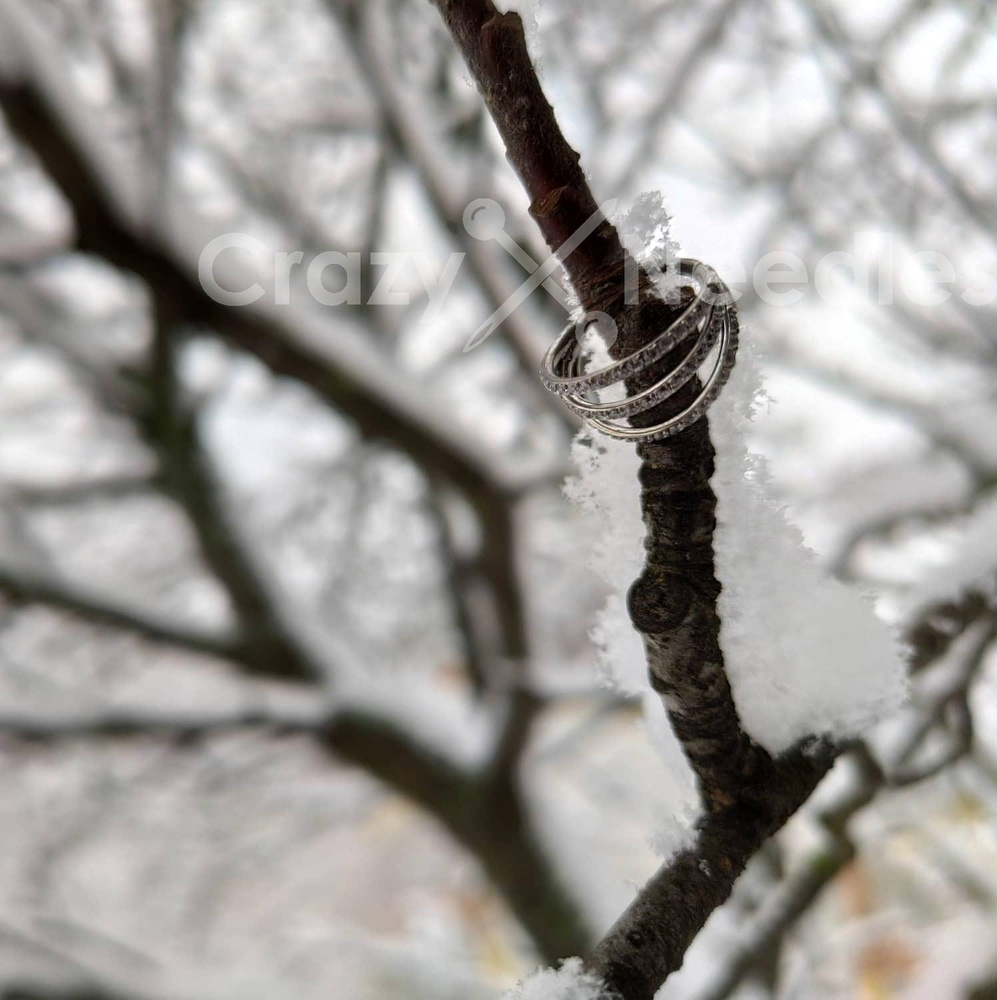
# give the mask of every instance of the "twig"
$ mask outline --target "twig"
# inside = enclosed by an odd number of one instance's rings
[[[111,598],[101,596],[64,580],[50,577],[34,570],[0,566],[0,592],[16,603],[42,605],[63,611],[80,620],[125,630],[152,641],[181,647],[196,652],[228,659],[238,654],[241,644],[238,633],[219,630],[210,630],[152,615]]]

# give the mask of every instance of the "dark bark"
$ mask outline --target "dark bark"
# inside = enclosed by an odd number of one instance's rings
[[[687,949],[712,912],[728,899],[735,882],[752,856],[799,808],[831,765],[835,756],[829,747],[819,744],[786,756],[766,796],[738,803],[705,816],[694,845],[666,863],[648,883],[587,960],[587,966],[604,980],[609,990],[626,1000],[651,1000],[667,976],[681,967]]]

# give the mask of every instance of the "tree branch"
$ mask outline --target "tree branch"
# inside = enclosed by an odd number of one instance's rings
[[[83,621],[122,629],[152,641],[180,647],[196,652],[228,659],[236,655],[242,646],[239,634],[216,630],[208,630],[158,617],[111,599],[103,597],[61,579],[54,579],[33,570],[0,566],[0,591],[15,603],[44,605],[67,613]]]
[[[711,813],[703,818],[694,845],[667,862],[647,884],[588,959],[587,966],[624,1000],[652,1000],[667,976],[681,967],[687,949],[712,912],[728,899],[734,884],[753,855],[803,804],[834,761],[834,749],[824,744],[816,744],[787,758],[779,769],[779,781],[770,790],[766,800],[745,801]]]
[[[756,965],[759,955],[764,955],[778,943],[786,932],[808,909],[855,855],[855,845],[846,834],[847,825],[853,816],[873,800],[885,776],[863,743],[849,755],[857,770],[857,776],[837,802],[822,810],[817,819],[827,836],[827,843],[815,849],[802,860],[764,902],[743,941],[733,947],[720,965],[718,974],[697,1000],[722,1000],[730,994]]]
[[[504,655],[520,663],[529,655],[514,559],[514,500],[531,479],[455,433],[446,420],[428,409],[413,410],[411,387],[385,373],[385,365],[365,366],[371,348],[361,338],[318,336],[328,330],[298,327],[266,312],[219,306],[205,294],[175,251],[151,233],[136,230],[116,204],[37,84],[0,85],[0,106],[16,134],[35,152],[45,170],[70,201],[76,215],[77,247],[140,277],[151,292],[162,352],[171,329],[180,321],[206,327],[259,357],[274,373],[298,379],[352,418],[365,437],[387,439],[431,475],[451,485],[469,501],[482,523],[481,565],[495,591],[504,633]],[[536,944],[543,959],[550,962],[588,949],[592,936],[529,821],[512,760],[500,767],[465,773],[419,743],[407,729],[381,713],[342,710],[333,717],[325,730],[324,746],[331,753],[356,764],[427,809],[475,855]],[[167,466],[164,477],[201,532],[202,548],[225,585],[235,585],[243,610],[264,605],[266,622],[273,621],[272,596],[260,593],[226,527],[222,508],[189,416],[169,412],[175,401],[160,399],[149,416]],[[271,644],[243,643],[231,660],[253,674],[272,667],[284,678],[317,679],[319,671],[293,629],[270,629]]]
[[[694,845],[670,861],[653,877],[586,962],[613,994],[628,1000],[650,1000],[668,975],[682,965],[684,953],[713,910],[724,902],[749,859],[799,808],[834,762],[836,749],[816,740],[774,760],[743,732],[723,666],[716,601],[720,587],[715,575],[712,541],[716,500],[710,485],[715,458],[705,419],[667,440],[639,445],[642,510],[647,528],[645,568],[628,595],[632,621],[645,640],[652,686],[661,695],[675,731],[696,774],[706,809]],[[574,151],[562,135],[531,65],[519,16],[499,13],[491,0],[433,0],[466,60],[505,144],[508,156],[531,200],[530,211],[553,252],[598,210]],[[645,343],[675,316],[675,310],[651,292],[651,280],[642,274],[637,304],[624,298],[627,255],[613,227],[603,218],[593,234],[562,261],[584,309],[604,311],[616,322],[618,335],[611,351],[619,358]],[[674,398],[634,420],[655,423],[687,405],[699,388],[694,381]],[[630,390],[645,388],[675,361],[666,355],[658,368],[627,385]]]
[[[48,715],[8,714],[0,715],[0,735],[34,743],[45,744],[68,739],[131,740],[140,737],[164,736],[173,740],[181,741],[244,728],[263,728],[274,732],[315,734],[327,726],[332,710],[327,706],[320,706],[319,711],[289,711],[267,706],[256,706],[235,711],[182,713],[113,709]]]
[[[964,726],[971,732],[971,719],[967,702],[970,686],[978,675],[986,653],[995,637],[994,610],[966,599],[965,606],[977,606],[977,616],[958,630],[961,636],[970,624],[983,623],[960,658],[960,668],[950,688],[935,693],[931,684],[924,704],[910,710],[912,716],[902,735],[894,768],[883,768],[867,742],[857,742],[842,759],[854,768],[854,773],[835,799],[818,809],[814,818],[823,831],[825,842],[808,853],[770,894],[718,969],[714,979],[695,1000],[722,1000],[731,994],[757,964],[758,956],[767,953],[818,900],[822,894],[858,852],[848,830],[851,820],[885,788],[898,788],[926,780],[970,751],[972,743],[960,738]],[[929,767],[913,768],[909,764],[935,726],[955,724],[952,749]],[[933,664],[945,658],[950,649],[948,643],[931,655]],[[947,709],[954,701],[966,710],[947,720]],[[920,632],[926,623],[920,621],[910,632]],[[920,670],[929,664],[923,661]]]
[[[493,264],[480,241],[470,238],[462,226],[453,226],[454,216],[463,210],[463,204],[454,205],[453,185],[436,163],[430,162],[429,147],[400,101],[389,63],[376,44],[376,28],[372,22],[370,5],[361,3],[344,5],[337,0],[327,0],[330,13],[351,42],[360,72],[377,105],[384,142],[401,158],[410,164],[447,238],[455,242],[464,253],[472,280],[487,301],[489,308],[498,308],[514,289]],[[541,336],[515,313],[504,324],[513,351],[528,380],[527,389],[540,399],[542,407],[555,414],[566,428],[573,430],[576,425],[574,416],[543,390],[533,377],[543,351]]]
[[[605,279],[614,277],[625,260],[625,251],[615,230],[602,216],[581,169],[579,156],[565,140],[539,84],[528,53],[520,17],[514,13],[501,14],[490,0],[433,0],[467,63],[505,144],[508,157],[531,200],[530,210],[552,252],[556,250],[592,216],[602,219],[595,231],[562,262],[581,300],[588,309],[598,297],[596,290]]]
[[[452,485],[471,504],[482,525],[482,566],[494,595],[502,631],[503,655],[514,663],[525,659],[526,645],[522,601],[514,560],[512,505],[517,494],[530,480],[517,470],[482,453],[478,446],[461,440],[447,421],[409,406],[410,389],[403,380],[383,376],[383,358],[374,365],[355,362],[370,353],[370,345],[342,329],[332,336],[283,324],[285,312],[225,307],[211,300],[170,249],[159,245],[148,233],[134,232],[105,192],[103,183],[79,152],[70,135],[33,83],[0,85],[0,107],[16,135],[36,154],[47,173],[71,203],[76,221],[78,249],[98,255],[143,279],[153,296],[156,308],[170,319],[205,327],[259,358],[274,373],[299,380],[352,419],[365,438],[385,440],[408,455],[430,475]]]
[[[477,857],[484,869],[535,942],[544,961],[551,963],[589,949],[592,934],[531,824],[515,773],[488,763],[481,769],[467,769],[446,760],[396,727],[386,729],[381,720],[358,711],[342,711],[334,717],[327,732],[328,746],[339,756],[362,767],[436,816],[459,842]]]
[[[773,762],[742,730],[723,665],[715,603],[719,590],[713,567],[712,535],[715,522],[715,497],[709,484],[714,459],[705,420],[668,440],[640,445],[642,505],[647,530],[647,563],[629,596],[631,619],[645,640],[652,686],[661,694],[674,728],[695,771],[708,809],[723,808],[749,788],[765,784]],[[553,252],[592,216],[602,218],[573,148],[566,142],[538,82],[527,49],[522,23],[516,13],[500,14],[489,0],[434,0],[464,56],[505,143],[508,157],[531,199],[530,211]],[[675,308],[654,295],[649,276],[641,276],[642,295],[634,302],[624,295],[629,258],[614,227],[603,218],[596,230],[562,261],[584,309],[605,312],[616,322],[619,333],[613,352],[626,353],[646,342],[674,317]],[[665,405],[681,408],[698,389],[692,383]],[[671,413],[659,406],[641,416],[652,423]],[[668,355],[647,379],[652,382],[674,360]]]

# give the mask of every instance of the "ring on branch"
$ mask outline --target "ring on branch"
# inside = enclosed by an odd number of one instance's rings
[[[597,371],[583,373],[584,347],[580,336],[593,322],[591,314],[569,323],[545,355],[541,367],[541,378],[547,389],[559,395],[571,410],[588,421],[591,425],[611,437],[633,441],[654,441],[673,435],[700,419],[714,402],[727,381],[734,364],[738,342],[738,323],[732,294],[711,266],[685,257],[677,262],[676,273],[684,279],[681,286],[694,288],[694,296],[678,317],[649,343],[625,357]],[[646,411],[674,395],[694,377],[715,347],[717,352],[713,367],[696,398],[676,415],[651,426],[633,426],[622,421]],[[669,352],[688,341],[690,345],[686,355],[651,385],[616,401],[599,401],[597,392],[646,372]]]

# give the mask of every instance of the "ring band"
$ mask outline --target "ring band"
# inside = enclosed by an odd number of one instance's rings
[[[595,372],[581,373],[582,347],[578,337],[578,322],[572,322],[565,328],[543,358],[540,375],[545,387],[562,397],[566,405],[600,431],[615,438],[633,441],[659,440],[683,430],[702,417],[727,382],[735,360],[738,343],[738,323],[732,294],[713,269],[697,260],[685,258],[677,262],[677,273],[692,278],[696,296],[658,336],[635,352]],[[718,351],[713,367],[697,397],[680,413],[654,426],[642,427],[611,421],[634,417],[674,395],[693,378],[714,348]],[[586,397],[646,370],[675,347],[692,338],[692,345],[683,358],[654,384],[623,399],[603,402]],[[707,302],[707,290],[717,297]]]

